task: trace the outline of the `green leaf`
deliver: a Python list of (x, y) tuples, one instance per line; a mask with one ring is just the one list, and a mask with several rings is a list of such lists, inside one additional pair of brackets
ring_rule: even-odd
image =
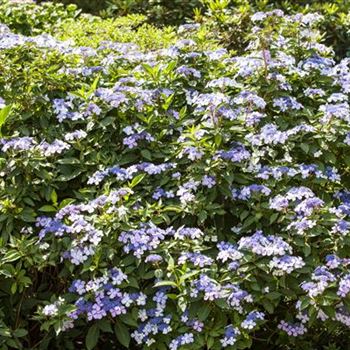
[(129, 185), (132, 189), (134, 187), (141, 182), (146, 175), (147, 174), (140, 174), (136, 176), (135, 176)]
[(67, 158), (58, 159), (57, 162), (57, 163), (62, 164), (79, 164), (82, 162), (79, 159), (71, 157), (69, 157)]
[(111, 324), (108, 320), (104, 319), (102, 319), (98, 321), (97, 324), (99, 328), (102, 332), (111, 333), (113, 333), (112, 326), (111, 328)]
[(178, 298), (178, 306), (183, 313), (187, 308), (187, 303), (185, 298), (181, 296), (182, 297)]
[(168, 286), (172, 286), (177, 287), (177, 284), (175, 282), (171, 281), (159, 281), (161, 282), (157, 282), (154, 286), (155, 287)]
[(64, 175), (60, 175), (57, 180), (57, 181), (66, 182), (64, 181), (69, 181), (79, 176), (82, 172), (82, 170), (78, 169), (76, 169), (76, 170), (69, 174)]
[(310, 304), (310, 303), (309, 299), (305, 298), (303, 299), (302, 300), (300, 306), (300, 310), (303, 310), (307, 308)]
[(29, 332), (25, 329), (19, 329), (21, 328), (17, 329), (13, 332), (13, 335), (16, 337), (22, 337), (27, 335), (28, 333)]
[(87, 98), (88, 98), (94, 93), (97, 88), (100, 77), (100, 75), (98, 75), (95, 79), (90, 88), (88, 92), (87, 93)]
[[(21, 349), (22, 347), (22, 346), (18, 339), (9, 339), (6, 341), (6, 345), (10, 347), (10, 349)], [(3, 347), (2, 350), (8, 350), (8, 347)]]
[(271, 300), (278, 299), (279, 299), (281, 295), (279, 292), (273, 291), (275, 292), (271, 292), (267, 294), (266, 293), (266, 297)]
[(95, 324), (91, 326), (88, 331), (85, 339), (85, 343), (87, 350), (91, 350), (94, 349), (98, 342), (100, 331), (97, 325), (98, 324)]
[(199, 320), (204, 321), (205, 321), (210, 313), (211, 310), (210, 309), (207, 305), (203, 304), (205, 305), (203, 305), (199, 308), (198, 315)]
[(133, 318), (130, 314), (124, 314), (119, 316), (119, 320), (120, 320), (124, 323), (130, 326), (134, 327), (138, 327), (138, 322), (135, 320)]
[(264, 299), (262, 303), (263, 305), (263, 306), (268, 313), (272, 314), (274, 311), (274, 307), (272, 303), (266, 299), (265, 300)]
[(279, 215), (279, 213), (273, 213), (270, 217), (270, 224), (274, 223), (277, 219)]
[(179, 206), (171, 205), (173, 206), (168, 206), (164, 208), (163, 207), (163, 211), (171, 211), (169, 212), (173, 211), (177, 213), (179, 213), (183, 211), (183, 209)]
[(180, 284), (184, 282), (188, 279), (189, 279), (194, 276), (200, 273), (202, 271), (193, 271), (188, 273), (187, 273), (182, 276), (181, 275), (180, 281), (179, 279)]
[(109, 116), (104, 118), (100, 121), (100, 125), (102, 125), (102, 127), (106, 127), (113, 124), (115, 122), (116, 118), (113, 116)]
[(322, 310), (324, 311), (326, 315), (332, 318), (335, 317), (335, 310), (333, 306), (322, 306)]
[(57, 203), (58, 195), (57, 197), (57, 193), (54, 188), (51, 193), (51, 201), (55, 204)]
[(115, 327), (114, 329), (116, 336), (118, 340), (124, 347), (129, 348), (130, 340), (130, 336), (127, 328), (125, 325), (118, 321), (116, 321)]
[(2, 132), (1, 129), (2, 127), (5, 123), (11, 111), (12, 107), (13, 106), (10, 105), (6, 106), (0, 110), (0, 136), (2, 136)]
[(199, 222), (203, 223), (207, 218), (207, 216), (208, 216), (206, 211), (205, 210), (201, 210), (198, 215)]
[(61, 209), (68, 205), (73, 203), (74, 201), (75, 203), (75, 199), (71, 198), (67, 198), (65, 199), (60, 203), (59, 208), (60, 209)]
[(220, 145), (222, 141), (222, 135), (218, 134), (216, 134), (215, 137), (215, 143), (217, 146), (221, 146)]
[(310, 255), (311, 251), (311, 247), (309, 245), (305, 245), (303, 248), (303, 252), (306, 257)]
[(141, 151), (141, 155), (145, 158), (150, 161), (152, 161), (151, 151), (150, 153), (150, 151), (146, 149), (142, 149)]
[(45, 205), (41, 207), (37, 210), (44, 212), (56, 212), (56, 208), (50, 205)]
[(11, 337), (11, 333), (9, 329), (10, 328), (0, 328), (0, 336), (9, 337)]
[(17, 284), (15, 281), (11, 286), (11, 293), (14, 294), (16, 293), (17, 289)]
[(308, 144), (302, 143), (301, 142), (300, 146), (302, 150), (306, 153), (308, 153), (310, 148)]
[(1, 263), (12, 262), (17, 260), (21, 258), (21, 254), (16, 250), (9, 250), (1, 260)]
[(207, 344), (207, 349), (211, 349), (215, 342), (215, 339), (212, 337), (208, 337)]

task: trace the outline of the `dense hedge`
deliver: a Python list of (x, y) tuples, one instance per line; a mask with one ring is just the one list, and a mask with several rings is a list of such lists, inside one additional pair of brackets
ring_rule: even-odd
[(0, 130), (2, 134), (0, 160), (0, 349), (223, 349), (344, 349), (348, 345), (350, 321), (349, 175), (350, 115), (349, 101), (350, 81), (349, 59), (336, 60), (332, 49), (323, 44), (324, 19), (316, 13), (286, 15), (280, 10), (252, 13), (241, 7), (242, 16), (233, 18), (241, 30), (234, 52), (222, 47), (230, 14), (223, 2), (213, 3), (202, 24), (187, 24), (177, 28), (157, 28), (144, 22), (146, 17), (139, 15), (104, 20), (79, 14), (74, 7), (66, 8), (48, 4), (45, 16), (35, 5), (11, 5), (3, 1), (0, 6), (10, 12), (0, 19), (8, 25), (0, 25)]
[(140, 13), (145, 15), (153, 22), (160, 24), (179, 24), (184, 22), (184, 20), (193, 16), (193, 11), (197, 8), (205, 8), (200, 0), (174, 0), (170, 1), (166, 0), (87, 0), (73, 0), (75, 1), (67, 0), (53, 0), (57, 3), (62, 3), (66, 4), (75, 3), (80, 8), (87, 12), (97, 15), (101, 15), (105, 17), (114, 16), (124, 16), (133, 13)]
[[(23, 34), (32, 34), (43, 32), (56, 33), (56, 30), (60, 31), (63, 37), (74, 36), (74, 30), (83, 33), (93, 33), (114, 39), (120, 40), (121, 35), (115, 39), (112, 34), (115, 27), (125, 26), (125, 20), (120, 21), (119, 16), (126, 16), (133, 15), (125, 28), (136, 27), (142, 23), (148, 31), (146, 22), (159, 27), (183, 23), (187, 19), (204, 24), (202, 35), (215, 41), (219, 40), (221, 45), (241, 55), (247, 43), (247, 38), (254, 24), (249, 20), (255, 11), (269, 11), (279, 7), (289, 13), (300, 13), (317, 12), (323, 15), (323, 19), (319, 26), (327, 45), (334, 48), (337, 60), (350, 54), (350, 2), (345, 0), (319, 1), (315, 0), (311, 1), (300, 0), (292, 1), (220, 0), (202, 0), (172, 1), (156, 0), (152, 1), (136, 0), (97, 1), (58, 1), (55, 3), (42, 1), (40, 6), (30, 2), (19, 3), (15, 5), (7, 0), (0, 0), (0, 20)], [(114, 21), (110, 20), (104, 21), (97, 17), (82, 15), (72, 3), (76, 3), (81, 9), (110, 18), (118, 18)], [(85, 35), (89, 45), (96, 43), (97, 37), (89, 40), (89, 36)], [(60, 3), (71, 4), (65, 9)], [(139, 14), (138, 18), (134, 17), (135, 12)], [(132, 41), (132, 35), (127, 38)], [(66, 23), (65, 27), (60, 25)], [(162, 40), (160, 35), (158, 39)]]

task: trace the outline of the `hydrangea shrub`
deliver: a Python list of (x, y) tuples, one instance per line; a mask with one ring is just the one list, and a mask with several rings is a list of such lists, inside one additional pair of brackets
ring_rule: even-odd
[[(349, 178), (350, 113), (348, 99), (350, 88), (349, 58), (336, 63), (332, 49), (322, 44), (318, 24), (322, 18), (317, 14), (286, 15), (280, 10), (254, 13), (251, 39), (243, 56), (235, 56), (223, 48), (208, 48), (203, 43), (200, 25), (185, 25), (178, 30), (183, 38), (169, 47), (147, 51), (129, 43), (103, 42), (95, 48), (79, 46), (44, 35), (30, 37), (14, 34), (5, 25), (1, 26), (0, 52), (4, 73), (0, 78), (1, 164), (1, 198), (2, 260), (0, 268), (5, 293), (19, 299), (16, 311), (1, 338), (4, 348), (83, 348), (188, 349), (303, 348), (343, 348), (347, 343), (350, 323), (349, 222), (350, 205)], [(28, 72), (18, 59), (29, 64), (32, 69)], [(27, 333), (26, 329), (37, 331), (39, 338)], [(3, 309), (11, 309), (2, 296)]]

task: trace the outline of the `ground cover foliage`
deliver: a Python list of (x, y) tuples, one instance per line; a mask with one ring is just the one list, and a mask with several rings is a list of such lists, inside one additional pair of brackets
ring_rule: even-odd
[[(349, 122), (350, 62), (341, 43), (346, 36), (346, 18), (341, 24), (343, 39), (332, 40), (334, 47), (327, 46), (331, 37), (325, 28), (338, 19), (313, 13), (298, 14), (277, 9), (261, 12), (248, 11), (241, 17), (231, 12), (224, 1), (212, 1), (205, 13), (207, 21), (195, 14), (199, 22), (173, 27), (157, 27), (149, 23), (147, 16), (138, 14), (112, 19), (103, 19), (80, 13), (76, 7), (45, 3), (44, 9), (34, 4), (14, 5), (2, 0), (0, 4), (0, 123), (1, 127), (0, 188), (0, 343), (2, 349), (249, 349), (344, 349), (348, 345), (350, 321), (350, 233)], [(231, 38), (237, 28), (236, 44)]]

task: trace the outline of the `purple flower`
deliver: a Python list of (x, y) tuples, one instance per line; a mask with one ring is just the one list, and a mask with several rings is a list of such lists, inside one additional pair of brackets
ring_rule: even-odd
[(200, 71), (196, 70), (196, 69), (184, 66), (181, 66), (176, 69), (176, 73), (177, 73), (186, 77), (191, 76), (195, 78), (201, 79), (201, 75)]
[(202, 185), (208, 188), (211, 188), (215, 186), (216, 184), (216, 182), (215, 177), (206, 175), (204, 175), (202, 179)]
[(216, 155), (215, 154), (214, 159), (221, 158), (225, 160), (230, 160), (231, 162), (238, 163), (250, 158), (250, 154), (246, 149), (244, 145), (240, 144), (236, 144), (235, 146), (228, 151), (223, 151), (225, 150), (218, 151)]
[(172, 350), (176, 350), (183, 345), (190, 344), (194, 342), (194, 337), (192, 333), (186, 333), (182, 335), (171, 341), (169, 345), (169, 349)]
[(206, 87), (209, 88), (217, 87), (221, 89), (223, 89), (226, 87), (237, 87), (238, 85), (238, 84), (234, 79), (227, 77), (220, 77), (220, 78), (212, 80), (208, 83), (207, 83)]
[(3, 152), (6, 152), (10, 150), (17, 151), (27, 151), (33, 149), (36, 143), (33, 138), (29, 137), (15, 137), (17, 138), (7, 139), (1, 139), (2, 148), (1, 148)]
[(146, 257), (145, 262), (156, 263), (158, 263), (162, 261), (163, 259), (160, 255), (156, 254), (151, 254)]
[(60, 140), (55, 140), (54, 142), (50, 144), (44, 141), (38, 145), (39, 150), (43, 153), (44, 156), (51, 156), (53, 155), (62, 153), (65, 149), (66, 150), (70, 148), (70, 145)]
[(304, 335), (307, 331), (306, 327), (301, 323), (294, 323), (294, 324), (286, 322), (286, 321), (283, 320), (279, 323), (278, 328), (281, 330), (285, 332), (290, 336), (296, 337), (299, 336)]
[(337, 293), (340, 297), (344, 298), (349, 294), (350, 290), (350, 274), (345, 274), (347, 275), (343, 276), (339, 282), (339, 287)]
[(204, 300), (210, 300), (210, 301), (218, 299), (222, 297), (223, 295), (223, 291), (221, 286), (214, 280), (210, 278), (206, 275), (202, 274), (203, 275), (200, 275), (199, 279), (193, 281), (192, 283), (192, 287), (191, 296), (197, 297), (196, 296), (200, 293), (204, 292)]
[(169, 228), (165, 230), (159, 228), (153, 225), (149, 224), (150, 225), (145, 225), (139, 229), (135, 229), (121, 233), (118, 239), (124, 245), (123, 249), (126, 254), (133, 252), (133, 255), (139, 258), (146, 252), (155, 250), (166, 237), (166, 236), (175, 234), (172, 228)]
[(263, 312), (253, 311), (247, 315), (247, 316), (245, 320), (241, 323), (241, 327), (244, 329), (252, 329), (257, 325), (257, 321), (260, 320), (264, 320), (265, 315)]
[(253, 194), (261, 194), (266, 196), (270, 195), (271, 191), (269, 188), (264, 185), (252, 184), (252, 185), (241, 187), (243, 188), (237, 189), (233, 189), (232, 191), (232, 195), (234, 199), (247, 200), (251, 198)]
[(69, 133), (68, 132), (65, 136), (65, 140), (67, 141), (71, 141), (78, 140), (85, 138), (87, 135), (87, 133), (85, 131), (81, 130), (76, 130), (76, 131)]
[(237, 340), (237, 336), (241, 333), (240, 332), (238, 328), (235, 328), (231, 325), (230, 325), (225, 328), (225, 330), (224, 337), (221, 339), (220, 340), (222, 347), (224, 348), (228, 346), (231, 346), (235, 344)]
[(182, 154), (186, 154), (187, 155), (189, 159), (193, 161), (198, 160), (202, 158), (204, 154), (202, 151), (198, 150), (198, 148), (192, 146), (188, 146), (183, 149)]
[(289, 207), (289, 202), (287, 198), (281, 195), (278, 195), (271, 199), (270, 200), (269, 207), (278, 211), (282, 211)]
[(284, 112), (291, 109), (292, 110), (299, 110), (303, 108), (303, 107), (299, 102), (298, 103), (294, 97), (286, 96), (279, 98), (275, 98), (273, 101), (273, 105), (274, 107), (278, 107), (280, 110), (280, 111)]
[(221, 262), (226, 262), (227, 260), (231, 260), (236, 261), (234, 260), (239, 260), (243, 257), (242, 253), (238, 251), (238, 246), (234, 244), (232, 244), (228, 242), (221, 242), (216, 245), (219, 251), (219, 252), (217, 256), (217, 259), (223, 261)]
[(174, 237), (181, 240), (188, 238), (192, 239), (192, 240), (201, 238), (204, 234), (201, 230), (197, 228), (193, 228), (181, 227), (175, 233)]
[(261, 231), (257, 231), (256, 233), (251, 236), (241, 238), (238, 243), (239, 250), (248, 250), (258, 255), (267, 256), (278, 255), (282, 256), (287, 253), (291, 253), (292, 249), (289, 244), (283, 241), (281, 237), (269, 235), (270, 236), (264, 236)]
[(233, 100), (233, 102), (239, 105), (244, 105), (255, 106), (255, 107), (260, 109), (264, 109), (266, 105), (266, 103), (263, 98), (259, 97), (255, 92), (249, 91), (241, 91)]
[(325, 124), (329, 123), (332, 118), (337, 118), (343, 120), (347, 122), (350, 122), (350, 108), (348, 103), (346, 102), (341, 102), (343, 103), (333, 104), (329, 104), (321, 105), (319, 109), (323, 114), (324, 115), (322, 119), (321, 118), (321, 122)]
[(142, 140), (145, 140), (149, 142), (155, 141), (154, 137), (152, 135), (145, 131), (143, 131), (139, 133), (134, 133), (134, 134), (123, 139), (123, 144), (127, 146), (130, 149), (132, 149), (138, 146), (138, 142)]
[(308, 198), (304, 200), (299, 204), (295, 207), (295, 212), (301, 215), (306, 216), (310, 216), (316, 208), (317, 209), (318, 209), (324, 205), (324, 201), (316, 197), (312, 197), (314, 198)]
[(212, 265), (213, 261), (213, 259), (205, 255), (198, 253), (191, 253), (187, 252), (189, 253), (181, 253), (181, 255), (178, 260), (179, 265), (180, 264), (183, 264), (188, 261), (192, 262), (194, 266), (198, 266), (202, 268), (205, 266), (209, 266)]
[(306, 265), (305, 264), (301, 257), (300, 257), (285, 255), (286, 256), (278, 257), (274, 257), (270, 263), (270, 268), (273, 269), (273, 274), (279, 276), (281, 276), (285, 274), (285, 273), (289, 274), (293, 271), (297, 269), (301, 268)]

